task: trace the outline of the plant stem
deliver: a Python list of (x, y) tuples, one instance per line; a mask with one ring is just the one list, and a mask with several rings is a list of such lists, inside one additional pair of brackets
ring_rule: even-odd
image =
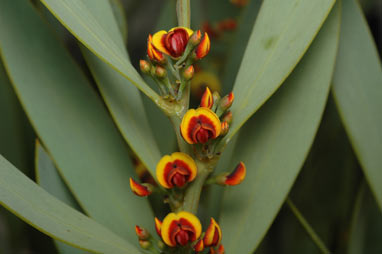
[(183, 27), (190, 28), (190, 0), (177, 0), (176, 10), (177, 10), (178, 25)]
[(330, 252), (318, 235), (316, 233), (309, 223), (306, 220), (298, 209), (294, 204), (290, 198), (288, 197), (286, 201), (286, 202), (288, 206), (296, 217), (300, 223), (306, 231), (311, 238), (312, 240), (321, 251), (322, 253), (326, 254), (330, 254)]

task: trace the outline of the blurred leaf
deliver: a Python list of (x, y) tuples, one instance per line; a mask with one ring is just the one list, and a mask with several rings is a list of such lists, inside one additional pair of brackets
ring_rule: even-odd
[[(122, 35), (123, 41), (125, 43), (127, 42), (128, 30), (127, 21), (123, 4), (122, 0), (109, 0), (112, 8), (112, 10), (120, 31)], [(104, 17), (104, 15), (101, 16)]]
[(382, 106), (382, 70), (381, 65), (376, 48), (360, 8), (354, 0), (344, 0), (342, 6), (342, 16), (341, 37), (337, 63), (333, 83), (333, 91), (339, 112), (354, 149), (381, 210), (382, 210), (382, 158), (381, 154), (382, 148), (382, 116), (381, 112)]
[[(124, 137), (127, 141), (132, 149), (144, 164), (150, 171), (152, 175), (155, 175), (155, 168), (157, 163), (160, 159), (161, 155), (158, 148), (151, 131), (139, 91), (117, 72), (84, 47), (80, 47), (82, 52), (91, 72), (110, 111), (114, 119), (116, 124)], [(96, 17), (97, 22), (105, 29), (113, 27), (116, 29), (116, 23), (113, 15), (103, 15), (109, 2), (102, 0), (97, 0), (96, 4), (88, 2), (86, 5), (93, 16)], [(122, 38), (116, 35), (110, 35), (113, 40), (118, 41)], [(94, 5), (98, 6), (96, 10)]]
[(292, 0), (288, 1), (282, 0), (269, 0), (263, 2), (244, 55), (234, 86), (235, 102), (232, 107), (232, 111), (235, 116), (235, 120), (230, 128), (230, 132), (223, 140), (227, 143), (239, 129), (250, 117), (278, 88), (292, 71), (310, 45), (334, 4), (335, 0), (307, 1)]
[(258, 245), (271, 224), (290, 189), (302, 165), (316, 133), (326, 100), (334, 64), (338, 41), (339, 25), (339, 10), (335, 8), (307, 53), (284, 85), (241, 131), (233, 158), (242, 160), (248, 167), (246, 179), (241, 185), (228, 189), (225, 193), (221, 219), (222, 230), (225, 232), (223, 241), (228, 253), (251, 253)]
[(238, 21), (238, 28), (234, 34), (234, 40), (231, 47), (229, 49), (227, 55), (227, 61), (224, 66), (223, 77), (222, 79), (223, 83), (223, 94), (227, 94), (231, 91), (242, 60), (255, 22), (262, 1), (258, 0), (251, 0), (247, 6), (244, 9)]
[(24, 175), (0, 155), (0, 204), (16, 214), (25, 221), (53, 238), (66, 242), (71, 245), (91, 251), (103, 253), (140, 253), (137, 249), (94, 221), (58, 200), (45, 191)]
[(51, 155), (61, 174), (83, 209), (93, 218), (123, 237), (131, 240), (138, 245), (134, 231), (134, 225), (139, 224), (145, 227), (151, 226), (152, 214), (147, 200), (136, 197), (131, 191), (128, 184), (129, 178), (135, 174), (129, 158), (127, 148), (98, 96), (91, 88), (88, 82), (65, 50), (57, 40), (29, 2), (7, 0), (0, 2), (0, 43), (6, 68), (19, 97), (40, 139)]
[[(41, 0), (44, 4), (69, 31), (80, 41), (95, 54), (110, 65), (139, 89), (147, 96), (154, 101), (158, 100), (158, 95), (146, 84), (131, 64), (129, 60), (118, 29), (113, 28), (114, 26), (108, 27), (108, 29), (104, 29), (103, 26), (98, 23), (97, 18), (92, 13), (92, 9), (100, 8), (98, 4), (85, 4), (86, 0)], [(102, 16), (113, 15), (110, 5), (108, 8), (103, 9)], [(116, 40), (111, 39), (116, 35), (116, 29), (120, 39)]]
[[(65, 184), (62, 180), (54, 164), (49, 156), (42, 146), (36, 141), (36, 156), (35, 161), (36, 179), (37, 183), (49, 193), (57, 198), (61, 201), (75, 209), (79, 211), (81, 210), (79, 206)], [(64, 243), (60, 241), (55, 240), (55, 243), (58, 249), (61, 254), (69, 254), (84, 253), (84, 251), (73, 247)]]
[(352, 227), (350, 233), (348, 252), (349, 254), (378, 253), (382, 253), (382, 244), (381, 240), (382, 230), (382, 216), (379, 209), (377, 204), (366, 184), (362, 184), (359, 192), (357, 196), (357, 200), (355, 204), (353, 217), (352, 222)]

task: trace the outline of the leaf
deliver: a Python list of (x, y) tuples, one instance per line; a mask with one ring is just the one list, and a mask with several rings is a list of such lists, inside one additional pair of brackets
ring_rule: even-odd
[(247, 175), (245, 180), (241, 185), (227, 189), (224, 196), (222, 213), (220, 222), (224, 233), (223, 243), (229, 253), (251, 253), (258, 245), (274, 219), (289, 191), (302, 165), (315, 136), (325, 104), (333, 71), (338, 40), (339, 26), (339, 11), (336, 7), (307, 53), (284, 85), (270, 100), (251, 120), (240, 133), (234, 157), (243, 161), (247, 166)]
[[(47, 153), (41, 145), (36, 141), (36, 152), (35, 161), (36, 179), (38, 184), (48, 192), (66, 204), (79, 211), (81, 210), (79, 206), (65, 184), (62, 180), (53, 162)], [(54, 240), (57, 248), (61, 254), (69, 254), (83, 253), (84, 251), (73, 247), (64, 243), (60, 241)]]
[[(110, 111), (120, 131), (132, 149), (144, 164), (150, 171), (153, 176), (155, 172), (156, 165), (161, 156), (148, 122), (140, 93), (134, 86), (117, 72), (84, 47), (80, 47), (82, 52), (91, 72)], [(118, 29), (113, 15), (103, 15), (108, 6), (108, 2), (103, 0), (99, 0), (95, 2), (88, 2), (85, 5), (96, 19), (98, 23), (106, 30), (111, 28)], [(121, 40), (120, 36), (114, 34), (111, 38), (116, 41)], [(94, 5), (98, 5), (98, 9), (93, 8)]]
[[(127, 20), (123, 4), (122, 0), (109, 0), (113, 13), (117, 23), (123, 39), (123, 42), (126, 43), (128, 34)], [(104, 15), (101, 16), (104, 17)]]
[(335, 100), (344, 125), (355, 152), (377, 201), (380, 209), (382, 210), (382, 158), (381, 154), (382, 148), (382, 116), (381, 112), (382, 106), (382, 70), (381, 65), (376, 48), (364, 17), (358, 4), (353, 0), (343, 0), (342, 15), (341, 37), (337, 62), (333, 82), (333, 91)]
[(276, 90), (283, 82), (292, 71), (307, 49), (325, 20), (335, 1), (336, 0), (308, 1), (292, 0), (288, 1), (282, 0), (269, 0), (263, 2), (245, 52), (234, 86), (235, 102), (232, 107), (232, 111), (235, 116), (235, 120), (230, 128), (230, 133), (222, 140), (227, 143), (240, 128), (250, 117)]
[[(152, 100), (154, 101), (158, 100), (158, 96), (143, 80), (131, 64), (128, 58), (126, 50), (123, 44), (121, 44), (122, 38), (118, 41), (112, 39), (111, 33), (116, 31), (116, 29), (108, 30), (109, 29), (104, 29), (102, 25), (98, 23), (97, 18), (92, 14), (92, 10), (97, 9), (98, 5), (94, 4), (86, 5), (84, 0), (41, 0), (43, 3), (56, 17), (75, 37), (95, 54), (126, 78)], [(107, 9), (104, 9), (103, 16), (108, 14), (113, 15), (110, 5)]]
[(376, 253), (380, 253), (382, 250), (382, 242), (380, 241), (380, 237), (382, 233), (382, 216), (376, 202), (367, 186), (364, 182), (361, 186), (358, 194), (353, 213), (353, 216), (351, 224), (351, 228), (349, 236), (349, 240), (348, 253), (351, 254)]
[(228, 49), (227, 56), (227, 60), (224, 66), (223, 77), (222, 79), (223, 83), (223, 94), (228, 94), (232, 89), (237, 74), (240, 67), (241, 60), (243, 59), (244, 53), (246, 48), (259, 10), (261, 5), (261, 1), (257, 0), (252, 0), (244, 9), (238, 20), (238, 28), (234, 35), (234, 40), (231, 47)]
[(152, 226), (152, 213), (147, 200), (136, 197), (131, 191), (128, 184), (129, 178), (135, 174), (129, 159), (127, 148), (98, 96), (93, 90), (83, 74), (40, 17), (29, 2), (7, 0), (0, 2), (0, 42), (2, 54), (8, 73), (27, 114), (39, 137), (54, 161), (68, 186), (86, 213), (99, 222), (121, 236), (132, 241), (138, 245), (134, 231), (134, 225), (138, 224), (148, 228)]
[(58, 200), (38, 186), (18, 170), (0, 155), (0, 204), (27, 222), (41, 231), (54, 238), (86, 250), (102, 253), (140, 253), (136, 248), (123, 240), (96, 222)]

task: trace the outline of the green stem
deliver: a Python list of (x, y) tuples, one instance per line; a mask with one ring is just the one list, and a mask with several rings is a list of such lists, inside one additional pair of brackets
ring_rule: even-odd
[(182, 209), (182, 210), (190, 212), (195, 214), (197, 213), (200, 197), (201, 192), (205, 182), (207, 179), (209, 175), (213, 170), (216, 165), (217, 161), (213, 161), (205, 162), (198, 160), (196, 160), (198, 171), (196, 179), (189, 185), (185, 193)]
[(330, 254), (330, 252), (318, 235), (316, 233), (309, 223), (306, 220), (298, 209), (294, 204), (290, 198), (288, 197), (286, 201), (286, 202), (288, 206), (296, 217), (300, 223), (306, 231), (311, 238), (312, 240), (321, 251), (322, 253), (326, 254)]
[(177, 10), (178, 25), (183, 27), (190, 28), (190, 0), (177, 0), (176, 10)]

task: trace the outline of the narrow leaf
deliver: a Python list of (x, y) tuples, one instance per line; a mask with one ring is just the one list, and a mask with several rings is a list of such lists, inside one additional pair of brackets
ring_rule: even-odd
[(22, 1), (2, 0), (0, 4), (0, 42), (3, 59), (10, 77), (27, 114), (42, 142), (51, 155), (61, 174), (86, 213), (102, 224), (138, 245), (134, 231), (134, 225), (139, 224), (145, 227), (151, 227), (152, 214), (147, 200), (137, 198), (131, 191), (128, 184), (129, 178), (135, 174), (131, 164), (126, 146), (113, 123), (98, 95), (94, 92), (82, 73), (32, 6), (28, 1)]
[[(65, 184), (62, 180), (53, 162), (47, 153), (44, 149), (39, 142), (36, 142), (36, 149), (35, 164), (36, 177), (37, 183), (49, 193), (66, 204), (79, 211), (81, 210), (79, 206)], [(73, 247), (64, 243), (60, 241), (54, 240), (57, 248), (61, 254), (72, 254), (83, 253), (84, 251)]]
[(0, 155), (0, 204), (39, 230), (54, 238), (85, 250), (101, 253), (140, 253), (137, 249), (91, 219), (61, 202), (45, 191), (24, 175)]
[(336, 0), (308, 1), (292, 0), (288, 1), (282, 0), (269, 0), (263, 2), (245, 52), (235, 84), (234, 88), (235, 100), (232, 111), (235, 116), (235, 120), (232, 125), (230, 133), (223, 139), (227, 143), (239, 129), (250, 117), (276, 90), (283, 82), (292, 71), (307, 49), (325, 20), (333, 5)]
[(364, 17), (360, 8), (355, 0), (343, 0), (342, 17), (341, 36), (337, 63), (333, 83), (333, 91), (335, 100), (341, 117), (353, 147), (380, 208), (382, 211), (382, 158), (381, 154), (382, 150), (382, 116), (381, 112), (382, 106), (382, 70), (381, 65), (376, 48)]
[[(144, 108), (141, 96), (138, 90), (116, 71), (84, 47), (81, 47), (81, 50), (105, 101), (120, 131), (135, 153), (150, 171), (152, 175), (155, 175), (155, 167), (161, 156), (159, 150), (152, 133)], [(98, 9), (93, 9), (94, 2), (88, 2), (84, 5), (88, 7), (94, 17), (96, 17), (98, 23), (105, 29), (113, 27), (115, 31), (117, 27), (114, 17), (109, 15), (103, 15), (104, 10), (108, 6), (108, 2), (103, 0), (97, 0)], [(122, 38), (115, 34), (110, 37), (117, 42)]]
[[(92, 13), (91, 9), (98, 8), (96, 4), (87, 5), (84, 0), (41, 0), (44, 4), (69, 31), (80, 41), (95, 54), (110, 65), (139, 89), (147, 96), (154, 101), (158, 100), (158, 95), (145, 83), (129, 61), (126, 50), (120, 42), (112, 39), (109, 33), (110, 31), (104, 29), (102, 25), (98, 22), (96, 17)], [(104, 11), (103, 15), (113, 15), (111, 8), (109, 7), (103, 10)]]
[(234, 156), (244, 162), (247, 166), (247, 175), (245, 181), (238, 186), (228, 189), (225, 194), (220, 224), (224, 233), (223, 243), (229, 253), (251, 253), (256, 249), (267, 230), (270, 226), (288, 193), (302, 165), (314, 138), (326, 101), (335, 61), (339, 29), (339, 11), (336, 7), (307, 53), (284, 85), (251, 120), (240, 133)]

